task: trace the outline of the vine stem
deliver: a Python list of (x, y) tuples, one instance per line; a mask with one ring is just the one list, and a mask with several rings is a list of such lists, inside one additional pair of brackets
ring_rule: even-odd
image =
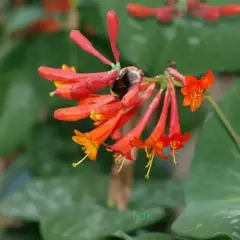
[(220, 107), (214, 100), (211, 96), (212, 95), (205, 95), (205, 97), (210, 103), (218, 115), (221, 120), (224, 124), (227, 129), (235, 142), (240, 152), (240, 138), (237, 134), (233, 128), (231, 124), (225, 115)]
[[(156, 83), (161, 84), (166, 81), (167, 81), (168, 77), (168, 76), (163, 75), (159, 75), (157, 76), (156, 76), (152, 78), (144, 77), (144, 82), (152, 83)], [(182, 83), (174, 79), (174, 85), (177, 87), (182, 87), (183, 85)]]

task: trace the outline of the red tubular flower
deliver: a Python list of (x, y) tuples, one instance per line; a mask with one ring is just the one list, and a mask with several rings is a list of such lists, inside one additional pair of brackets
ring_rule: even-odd
[(126, 8), (127, 8), (128, 13), (129, 13), (134, 16), (140, 18), (144, 18), (148, 17), (153, 16), (156, 14), (156, 10), (158, 10), (156, 8), (152, 8), (144, 6), (144, 5), (132, 3), (128, 3)]
[(117, 101), (112, 103), (106, 104), (102, 104), (99, 106), (92, 109), (91, 113), (90, 118), (95, 121), (101, 121), (106, 120), (115, 116), (117, 112), (119, 112), (122, 108), (123, 106), (121, 101)]
[(56, 81), (56, 78), (59, 83), (61, 83), (60, 82), (64, 84), (65, 83), (73, 83), (77, 82), (81, 80), (87, 79), (89, 78), (98, 79), (105, 76), (109, 75), (109, 72), (89, 73), (76, 73), (76, 72), (75, 68), (71, 67), (70, 69), (67, 65), (63, 65), (61, 69), (44, 66), (39, 67), (38, 70), (39, 75), (47, 80), (52, 81)]
[(200, 4), (197, 4), (196, 9), (191, 10), (190, 12), (193, 16), (197, 16), (205, 20), (210, 21), (215, 21), (220, 18), (220, 14), (219, 10), (216, 6), (212, 6), (207, 4), (202, 3), (198, 3)]
[[(116, 75), (112, 75), (108, 73), (110, 72), (89, 73), (85, 73), (81, 74), (80, 73), (76, 73), (76, 69), (74, 67), (70, 67), (66, 65), (62, 65), (62, 69), (58, 69), (42, 66), (38, 68), (39, 75), (48, 80), (53, 82), (57, 89), (53, 92), (50, 94), (53, 95), (55, 94), (61, 98), (72, 99), (71, 92), (72, 87), (76, 84), (80, 82), (84, 85), (87, 86), (89, 81), (91, 82), (95, 81), (97, 82), (104, 77), (106, 77), (105, 79), (110, 76), (114, 79)], [(84, 95), (80, 97), (84, 97), (87, 95)], [(92, 80), (87, 80), (90, 78)]]
[(75, 167), (88, 157), (92, 160), (95, 161), (96, 159), (99, 147), (110, 135), (124, 112), (120, 111), (114, 118), (110, 119), (106, 122), (95, 129), (89, 132), (85, 133), (84, 134), (76, 130), (75, 131), (76, 136), (73, 136), (72, 138), (74, 142), (83, 146), (82, 150), (86, 153), (85, 157), (78, 162), (77, 163), (73, 163), (74, 168)]
[(77, 102), (80, 104), (92, 104), (104, 101), (110, 98), (109, 97), (113, 98), (111, 97), (114, 97), (110, 94), (106, 94), (102, 95), (98, 94), (91, 94), (86, 98), (81, 99)]
[(72, 85), (70, 90), (72, 99), (78, 99), (86, 97), (90, 94), (102, 89), (108, 86), (110, 82), (116, 79), (119, 71), (115, 70), (111, 72), (111, 73), (104, 77), (97, 79), (89, 78), (84, 81), (81, 81), (73, 85)]
[(187, 0), (187, 11), (189, 12), (200, 3), (200, 0)]
[(177, 164), (175, 157), (176, 153), (177, 150), (184, 147), (184, 143), (190, 139), (190, 133), (186, 133), (182, 135), (181, 132), (179, 118), (177, 106), (177, 102), (176, 98), (175, 87), (171, 77), (169, 77), (169, 84), (171, 88), (170, 97), (171, 95), (171, 113), (170, 118), (169, 135), (168, 140), (170, 144), (170, 148), (172, 152), (173, 158), (174, 163)]
[(121, 134), (121, 129), (117, 128), (114, 128), (116, 129), (112, 132), (111, 137), (113, 140), (119, 140), (122, 136), (123, 138), (122, 132)]
[[(92, 55), (96, 57), (105, 64), (112, 66), (114, 65), (111, 61), (104, 56), (97, 50), (94, 48), (92, 44), (80, 31), (76, 30), (72, 30), (70, 34), (70, 38), (81, 48), (85, 51)], [(109, 11), (106, 16), (106, 19), (108, 27), (108, 33), (112, 50), (116, 61), (118, 64), (119, 60), (119, 52), (116, 46), (116, 41), (118, 33), (119, 25), (117, 16), (115, 12), (113, 11)]]
[(70, 39), (73, 41), (81, 48), (85, 51), (99, 59), (103, 63), (111, 66), (112, 64), (112, 62), (104, 56), (97, 50), (94, 48), (92, 44), (80, 31), (76, 30), (72, 30), (70, 34)]
[(119, 22), (116, 13), (113, 11), (109, 11), (106, 16), (107, 22), (108, 34), (110, 41), (111, 48), (115, 59), (116, 64), (117, 63), (119, 63), (119, 58), (120, 54), (119, 51), (116, 46), (117, 39), (119, 28)]
[(225, 5), (217, 7), (219, 12), (222, 16), (226, 16), (229, 17), (234, 16), (240, 14), (240, 4), (228, 4), (230, 5)]
[(131, 143), (132, 146), (142, 149), (145, 149), (146, 155), (148, 159), (148, 162), (146, 166), (148, 169), (146, 176), (147, 180), (149, 177), (150, 172), (152, 164), (156, 154), (157, 155), (161, 158), (163, 158), (164, 159), (168, 157), (162, 153), (164, 152), (162, 152), (164, 148), (165, 147), (169, 145), (168, 139), (164, 136), (165, 127), (168, 114), (168, 110), (170, 102), (170, 97), (169, 88), (168, 88), (165, 95), (164, 102), (161, 114), (157, 124), (154, 129), (150, 136), (144, 141), (142, 141), (139, 139), (134, 139)]
[[(95, 49), (90, 41), (80, 32), (76, 30), (72, 30), (70, 34), (70, 38), (79, 46), (85, 51), (95, 56), (101, 61), (106, 64), (112, 66), (113, 70), (109, 72), (91, 73), (79, 73), (73, 72), (68, 69), (56, 69), (43, 66), (38, 69), (39, 74), (44, 78), (51, 81), (57, 81), (60, 85), (55, 92), (58, 96), (69, 99), (73, 99), (78, 100), (86, 97), (90, 94), (94, 92), (102, 89), (106, 87), (111, 81), (115, 80), (118, 76), (118, 71), (119, 65), (114, 65), (112, 62), (102, 55), (99, 51)], [(119, 60), (119, 52), (116, 46), (116, 40), (118, 32), (118, 20), (114, 11), (108, 12), (106, 17), (108, 26), (108, 33), (110, 40), (111, 45), (114, 56), (118, 64)]]
[(204, 91), (209, 88), (214, 84), (215, 78), (212, 71), (209, 70), (200, 80), (193, 76), (186, 76), (186, 84), (181, 90), (181, 91), (184, 96), (183, 105), (186, 106), (190, 106), (190, 110), (193, 112), (197, 110), (201, 105), (204, 98)]
[(71, 7), (70, 2), (70, 0), (43, 0), (43, 7), (45, 12), (52, 13), (56, 13), (68, 11)]
[(176, 9), (175, 5), (171, 5), (169, 6), (163, 7), (157, 10), (156, 15), (157, 19), (161, 22), (167, 22), (171, 20), (172, 20), (180, 15), (180, 12)]
[(55, 111), (54, 114), (54, 118), (58, 120), (65, 121), (76, 121), (89, 117), (91, 112), (94, 110), (92, 109), (98, 108), (98, 107), (109, 103), (115, 100), (114, 96), (110, 95), (108, 95), (108, 98), (107, 98), (103, 101), (95, 103), (89, 104), (83, 104), (79, 106), (70, 107), (66, 108), (61, 108)]
[[(120, 139), (121, 128), (130, 120), (137, 111), (141, 103), (147, 99), (152, 95), (156, 85), (155, 83), (147, 83), (149, 84), (144, 84), (140, 86), (140, 90), (142, 90), (145, 92), (140, 96), (138, 96), (137, 100), (131, 105), (129, 110), (123, 115), (116, 127), (111, 136), (113, 140), (117, 140)], [(123, 104), (124, 108), (125, 107), (127, 106)], [(122, 103), (123, 101), (125, 99), (122, 99)], [(115, 134), (116, 133), (118, 134)]]
[(143, 117), (135, 127), (122, 138), (119, 141), (112, 145), (107, 147), (107, 148), (115, 153), (114, 157), (116, 161), (122, 160), (122, 163), (126, 158), (130, 160), (135, 160), (135, 158), (132, 154), (132, 150), (133, 148), (130, 143), (133, 139), (137, 138), (138, 139), (141, 135), (149, 120), (152, 114), (156, 109), (159, 105), (159, 101), (161, 97), (162, 91), (163, 90), (160, 90), (155, 97), (149, 107), (147, 111), (144, 115)]
[(185, 76), (184, 76), (177, 71), (176, 69), (170, 67), (165, 70), (168, 72), (175, 78), (181, 82), (185, 85)]

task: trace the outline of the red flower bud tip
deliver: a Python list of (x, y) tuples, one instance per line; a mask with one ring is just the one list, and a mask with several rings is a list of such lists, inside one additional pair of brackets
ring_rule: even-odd
[(207, 11), (202, 13), (201, 12), (199, 16), (208, 21), (215, 21), (220, 18), (220, 14), (218, 10), (214, 10), (216, 11)]
[(76, 82), (82, 79), (86, 79), (90, 77), (93, 78), (97, 78), (97, 79), (105, 76), (108, 75), (108, 72), (90, 73), (76, 73), (75, 71), (67, 69), (67, 70), (60, 69), (56, 68), (53, 68), (45, 66), (42, 66), (38, 68), (38, 71), (39, 75), (47, 80), (52, 81), (56, 81), (62, 82), (60, 81), (67, 83), (72, 82)]
[(119, 50), (118, 50), (116, 45), (119, 28), (119, 22), (116, 13), (113, 11), (108, 11), (108, 12), (106, 16), (107, 23), (108, 33), (109, 38), (112, 50), (116, 63), (120, 62), (119, 61), (119, 57), (120, 55)]
[(55, 33), (61, 30), (62, 28), (60, 21), (59, 21), (55, 19), (49, 18), (44, 18), (46, 19), (41, 19), (37, 21), (32, 23), (30, 29), (31, 32), (38, 31), (36, 32), (47, 33)]
[(112, 62), (102, 55), (99, 51), (94, 48), (92, 44), (80, 31), (76, 30), (72, 30), (70, 34), (70, 36), (71, 40), (75, 42), (77, 45), (85, 51), (92, 55), (96, 57), (105, 64), (112, 66)]
[(227, 5), (219, 6), (218, 9), (219, 13), (223, 16), (228, 16), (226, 17), (234, 16), (240, 14), (240, 4), (231, 4)]
[(193, 10), (195, 6), (196, 8), (200, 2), (200, 0), (187, 0), (187, 11), (190, 12), (191, 12), (192, 8)]
[(84, 81), (80, 81), (80, 82), (73, 85), (71, 89), (71, 95), (73, 99), (78, 99), (86, 97), (90, 94), (102, 89), (108, 86), (109, 83), (117, 78), (118, 72), (116, 69), (115, 71), (113, 71), (106, 76), (101, 78), (95, 79), (89, 78)]
[(132, 3), (129, 3), (126, 8), (127, 8), (128, 13), (136, 17), (141, 18), (146, 18), (152, 16), (156, 14), (156, 9), (144, 6), (144, 5)]
[(93, 109), (97, 109), (102, 106), (104, 106), (112, 101), (113, 101), (113, 99), (111, 95), (107, 98), (106, 98), (102, 101), (90, 104), (77, 106), (75, 107), (61, 108), (55, 111), (54, 113), (54, 117), (59, 120), (64, 121), (76, 121), (89, 117)]
[(170, 97), (171, 95), (171, 112), (170, 117), (169, 136), (168, 140), (170, 143), (170, 148), (172, 152), (174, 164), (177, 164), (176, 157), (175, 159), (176, 151), (176, 150), (181, 148), (184, 146), (184, 142), (188, 141), (190, 138), (190, 134), (188, 133), (183, 134), (185, 135), (181, 135), (180, 125), (178, 111), (177, 106), (177, 102), (175, 88), (173, 81), (170, 76), (169, 79), (168, 79), (171, 90)]
[(218, 8), (217, 7), (202, 3), (200, 3), (197, 5), (197, 9), (192, 10), (191, 13), (193, 16), (197, 16), (200, 17), (205, 20), (210, 21), (215, 21), (220, 18), (220, 13)]
[(169, 6), (168, 6), (160, 8), (157, 10), (156, 15), (157, 19), (161, 22), (167, 22), (179, 16), (179, 12), (175, 8), (175, 6), (171, 6), (173, 5)]
[(113, 140), (118, 140), (123, 137), (122, 132), (121, 134), (121, 129), (117, 128), (112, 132), (111, 137)]
[(150, 118), (153, 113), (159, 105), (159, 104), (163, 90), (160, 90), (151, 103), (147, 111), (142, 118), (135, 127), (116, 143), (110, 146), (107, 148), (115, 152), (114, 157), (116, 161), (120, 160), (124, 161), (126, 158), (130, 160), (135, 160), (135, 158), (132, 154), (132, 150), (133, 148), (130, 143), (133, 139), (138, 138), (140, 137)]
[(78, 162), (77, 163), (73, 163), (73, 167), (75, 167), (81, 163), (82, 161), (88, 157), (92, 160), (95, 161), (96, 159), (99, 147), (111, 134), (116, 125), (120, 119), (124, 112), (120, 111), (114, 118), (110, 119), (106, 122), (93, 130), (84, 134), (76, 130), (75, 131), (76, 136), (73, 136), (72, 138), (74, 142), (83, 146), (82, 148), (86, 155), (85, 157)]
[(69, 10), (71, 6), (69, 0), (56, 0), (58, 1), (52, 0), (43, 0), (43, 5), (44, 11), (50, 13), (54, 13), (65, 12)]
[(170, 67), (165, 70), (170, 73), (173, 77), (181, 82), (185, 85), (185, 76), (179, 73), (176, 69), (172, 68), (171, 69)]

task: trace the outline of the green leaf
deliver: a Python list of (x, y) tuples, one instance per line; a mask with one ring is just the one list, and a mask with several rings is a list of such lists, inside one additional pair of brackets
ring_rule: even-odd
[(2, 199), (9, 189), (9, 187), (14, 180), (16, 179), (19, 174), (25, 170), (26, 170), (27, 162), (28, 158), (27, 158), (26, 154), (24, 154), (17, 157), (16, 157), (12, 163), (10, 165), (4, 172), (1, 177), (1, 182), (0, 195), (0, 199)]
[[(99, 239), (103, 237), (111, 235), (121, 229), (125, 231), (130, 231), (142, 226), (147, 225), (156, 221), (163, 217), (163, 213), (162, 209), (158, 207), (154, 207), (146, 209), (141, 210), (130, 210), (123, 212), (113, 209), (109, 209), (96, 205), (88, 206), (90, 205), (77, 205), (72, 208), (67, 208), (63, 210), (57, 212), (52, 215), (46, 217), (41, 223), (42, 234), (46, 240), (50, 239), (54, 240), (56, 239), (60, 240), (65, 239), (73, 240), (84, 239)], [(141, 214), (143, 215), (142, 220), (137, 217)]]
[[(215, 22), (209, 22), (190, 16), (184, 16), (175, 20), (171, 23), (160, 23), (153, 17), (141, 20), (134, 17), (128, 14), (126, 8), (130, 0), (107, 0), (103, 2), (100, 0), (99, 2), (101, 21), (96, 21), (92, 24), (98, 33), (107, 35), (105, 29), (102, 29), (101, 23), (105, 21), (105, 15), (108, 10), (115, 10), (118, 14), (120, 25), (120, 32), (118, 40), (118, 44), (122, 56), (126, 58), (135, 65), (152, 74), (158, 74), (166, 68), (168, 61), (176, 61), (180, 71), (184, 73), (202, 73), (209, 69), (220, 71), (234, 71), (239, 69), (239, 64), (236, 60), (240, 54), (240, 49), (237, 47), (240, 40), (238, 18), (222, 18)], [(146, 0), (139, 0), (137, 4), (143, 4), (150, 7), (161, 7), (164, 1)], [(218, 0), (216, 4), (221, 5), (229, 1), (222, 1)], [(231, 3), (239, 3), (239, 0), (231, 1)], [(94, 12), (93, 19), (98, 13)]]
[[(46, 179), (36, 178), (27, 183), (24, 188), (20, 189), (15, 193), (4, 199), (0, 206), (0, 214), (7, 216), (22, 218), (28, 220), (37, 220), (41, 217), (53, 211), (60, 210), (64, 207), (71, 207), (79, 204), (92, 203), (106, 203), (107, 189), (109, 178), (107, 178), (93, 170), (89, 171), (89, 166), (83, 166), (74, 174), (56, 177), (44, 178)], [(181, 186), (178, 182), (166, 181), (167, 182), (155, 181), (148, 181), (144, 180), (136, 183), (133, 189), (132, 198), (130, 204), (130, 209), (147, 209), (162, 206), (176, 206), (183, 203), (183, 194)]]
[(14, 9), (10, 12), (9, 12), (6, 26), (5, 27), (6, 34), (8, 34), (24, 28), (28, 26), (33, 22), (40, 19), (40, 18), (44, 16), (42, 11), (40, 7), (34, 6), (25, 6), (20, 8)]
[(1, 114), (0, 121), (0, 143), (1, 141), (0, 150), (0, 156), (2, 156), (9, 153), (25, 141), (27, 135), (31, 129), (36, 120), (37, 113), (39, 101), (34, 90), (31, 85), (25, 82), (19, 76), (18, 82), (13, 83), (7, 94), (3, 107)]
[[(207, 117), (201, 132), (195, 148), (196, 150), (187, 185), (187, 205), (183, 212), (173, 225), (173, 229), (176, 234), (186, 237), (205, 239), (221, 235), (225, 235), (233, 239), (240, 239), (240, 229), (239, 225), (240, 219), (240, 196), (239, 192), (240, 164), (240, 155), (239, 150), (226, 129), (216, 114), (211, 112)], [(221, 102), (222, 109), (239, 136), (240, 132), (239, 118), (240, 120), (240, 97), (239, 93), (240, 89), (240, 81), (228, 92)]]

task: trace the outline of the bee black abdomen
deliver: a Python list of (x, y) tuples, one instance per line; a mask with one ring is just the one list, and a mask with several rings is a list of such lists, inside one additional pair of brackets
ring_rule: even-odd
[(121, 82), (117, 79), (118, 80), (115, 80), (111, 88), (111, 92), (120, 99), (122, 99), (127, 92), (128, 92), (128, 88), (127, 88), (124, 86), (123, 86)]
[(135, 72), (137, 71), (129, 70), (125, 69), (119, 77), (114, 82), (112, 86), (111, 91), (121, 100), (128, 91), (131, 86), (138, 81), (139, 77), (139, 74)]

